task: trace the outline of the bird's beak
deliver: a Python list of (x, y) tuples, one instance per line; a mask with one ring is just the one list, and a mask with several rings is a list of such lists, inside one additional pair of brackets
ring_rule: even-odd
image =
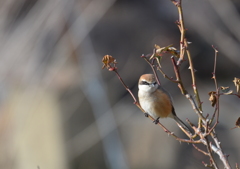
[(156, 85), (153, 83), (149, 86), (154, 87)]

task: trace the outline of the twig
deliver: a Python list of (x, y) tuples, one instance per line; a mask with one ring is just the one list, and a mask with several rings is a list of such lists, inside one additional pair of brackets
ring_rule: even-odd
[(185, 37), (186, 30), (185, 27), (183, 15), (182, 6), (182, 1), (180, 0), (179, 1), (171, 0), (173, 4), (177, 7), (179, 15), (179, 21), (177, 23), (178, 26), (181, 34), (180, 45), (180, 57), (177, 63), (179, 66), (184, 59), (184, 55), (186, 50), (190, 66), (191, 73), (192, 77), (192, 84), (193, 88), (198, 104), (199, 109), (202, 110), (202, 105), (201, 107), (202, 102), (200, 100), (199, 94), (197, 89), (195, 77), (195, 69), (194, 69), (190, 53), (188, 49), (188, 43)]
[(218, 139), (216, 135), (215, 130), (213, 130), (210, 134), (214, 141), (217, 147), (216, 147), (212, 145), (211, 144), (211, 148), (217, 155), (218, 153), (218, 155), (220, 159), (223, 163), (225, 168), (227, 169), (231, 169), (231, 167), (228, 161), (227, 156), (223, 153), (222, 148)]
[[(179, 21), (177, 21), (177, 26), (178, 26), (181, 33), (180, 48), (180, 57), (177, 63), (178, 64), (176, 64), (174, 59), (172, 58), (173, 65), (177, 80), (179, 80), (178, 84), (179, 88), (181, 91), (190, 102), (191, 103), (193, 108), (199, 117), (199, 124), (198, 128), (192, 127), (194, 129), (195, 133), (199, 135), (203, 144), (207, 146), (209, 154), (212, 150), (213, 151), (218, 154), (226, 169), (227, 168), (231, 168), (227, 160), (226, 156), (223, 155), (223, 152), (221, 148), (215, 133), (214, 129), (218, 122), (219, 114), (219, 110), (216, 110), (217, 118), (216, 122), (212, 129), (208, 130), (208, 126), (209, 124), (205, 117), (203, 116), (202, 111), (202, 103), (200, 100), (199, 94), (197, 88), (195, 76), (195, 70), (193, 66), (192, 58), (188, 49), (188, 43), (185, 37), (185, 30), (183, 16), (182, 8), (181, 4), (181, 0), (177, 1), (173, 0), (171, 0), (173, 4), (177, 6), (179, 15)], [(196, 104), (194, 100), (190, 94), (188, 94), (183, 85), (181, 81), (180, 72), (179, 74), (178, 66), (180, 65), (184, 58), (184, 54), (186, 51), (188, 58), (190, 66), (192, 81), (193, 90), (197, 100), (198, 106)], [(209, 133), (214, 140), (217, 147), (211, 144), (211, 146), (207, 140), (207, 136)], [(204, 135), (201, 131), (201, 127), (202, 125), (201, 121), (202, 121), (205, 128), (205, 133)], [(212, 162), (215, 168), (217, 167), (212, 156), (213, 155), (210, 155), (210, 159)], [(219, 106), (219, 102), (217, 105)], [(212, 165), (209, 167), (213, 167)]]
[(181, 78), (178, 67), (175, 60), (173, 56), (172, 55), (171, 59), (173, 66), (176, 77), (176, 81), (178, 81), (178, 86), (182, 94), (185, 95), (187, 94), (187, 91), (185, 89), (181, 80)]
[(179, 21), (177, 21), (177, 24), (179, 28), (181, 33), (180, 44), (180, 57), (177, 63), (177, 65), (180, 65), (181, 63), (184, 59), (185, 48), (184, 46), (185, 32), (186, 30), (184, 25), (184, 21), (182, 7), (182, 0), (177, 1), (173, 0), (171, 0), (173, 4), (177, 7), (179, 15)]
[(215, 160), (214, 159), (212, 153), (211, 144), (209, 142), (207, 137), (205, 137), (206, 143), (207, 143), (206, 146), (209, 153), (209, 156), (212, 163), (215, 168), (216, 169), (218, 169), (218, 167)]
[(197, 147), (195, 144), (192, 144), (195, 149), (200, 152), (207, 156), (209, 156), (209, 153), (206, 152)]
[(217, 58), (218, 51), (212, 44), (212, 48), (213, 48), (215, 52), (214, 67), (212, 75), (213, 74), (212, 80), (213, 79), (215, 84), (216, 92), (215, 97), (216, 95), (216, 101), (215, 110), (212, 116), (210, 123), (212, 123), (212, 122), (215, 117), (216, 114), (216, 119), (215, 123), (212, 128), (211, 130), (213, 130), (216, 126), (218, 124), (219, 116), (219, 100), (220, 96), (219, 93), (219, 89), (216, 76), (216, 72)]
[[(236, 96), (239, 98), (240, 98), (240, 95), (239, 94), (231, 93), (232, 94), (227, 94), (227, 95), (231, 95)], [(219, 97), (221, 95), (225, 95), (224, 93), (219, 93)]]
[(190, 67), (191, 74), (192, 80), (192, 85), (195, 96), (198, 104), (198, 107), (201, 111), (202, 109), (202, 103), (200, 99), (199, 93), (197, 87), (195, 75), (195, 70), (193, 64), (192, 58), (188, 48), (188, 44), (186, 39), (184, 39), (185, 49), (187, 54)]
[(159, 65), (157, 65), (157, 70), (159, 70), (162, 74), (164, 78), (166, 78), (172, 82), (176, 83), (180, 82), (176, 80), (173, 80), (172, 76), (171, 78), (165, 74), (163, 70), (161, 69)]
[(144, 59), (150, 66), (151, 67), (155, 77), (156, 77), (156, 78), (158, 85), (161, 85), (160, 81), (157, 75), (156, 71), (154, 67), (154, 61), (153, 59), (153, 63), (149, 63), (151, 62), (146, 58), (147, 57), (143, 55), (140, 57), (144, 58)]
[(215, 52), (215, 56), (214, 63), (213, 75), (212, 79), (214, 79), (216, 90), (217, 92), (218, 88), (218, 85), (216, 77), (216, 72), (217, 58), (218, 51), (212, 44), (212, 48), (213, 48)]

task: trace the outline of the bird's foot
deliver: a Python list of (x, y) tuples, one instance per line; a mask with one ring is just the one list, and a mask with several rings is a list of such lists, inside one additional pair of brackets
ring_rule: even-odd
[(159, 122), (159, 117), (153, 121), (153, 123), (158, 124)]
[(144, 113), (145, 117), (149, 117), (149, 114), (148, 113)]

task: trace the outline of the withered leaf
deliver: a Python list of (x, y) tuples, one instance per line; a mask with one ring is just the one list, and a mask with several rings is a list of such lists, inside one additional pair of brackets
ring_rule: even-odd
[(236, 126), (233, 128), (230, 129), (240, 128), (240, 117), (239, 117), (235, 124)]
[(216, 106), (215, 105), (217, 100), (216, 93), (215, 91), (212, 91), (208, 93), (210, 97), (209, 98), (210, 103), (211, 102), (212, 107)]
[(179, 53), (175, 47), (171, 47), (173, 46), (172, 44), (165, 47), (160, 47), (160, 46), (155, 44), (155, 48), (154, 53), (150, 58), (151, 60), (153, 57), (162, 56), (162, 54), (168, 52), (173, 55), (179, 58)]
[(229, 89), (231, 88), (222, 86), (220, 87), (222, 92), (224, 93), (222, 94), (228, 95), (234, 93), (232, 92), (234, 91)]
[(236, 122), (236, 126), (240, 127), (240, 116)]
[(235, 77), (233, 81), (235, 86), (236, 86), (236, 89), (239, 96), (240, 94), (240, 79)]

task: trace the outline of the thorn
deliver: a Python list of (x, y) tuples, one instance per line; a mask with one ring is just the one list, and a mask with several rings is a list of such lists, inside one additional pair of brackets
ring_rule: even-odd
[(224, 155), (227, 159), (230, 155), (228, 154), (224, 154)]
[(145, 58), (145, 55), (143, 54), (139, 57), (144, 58)]
[(174, 5), (179, 6), (180, 4), (180, 2), (174, 1), (177, 3)]
[(191, 44), (193, 43), (188, 41), (187, 44)]
[(180, 25), (179, 21), (177, 20), (176, 19), (175, 24)]
[(209, 166), (203, 161), (202, 160), (202, 164), (206, 167)]
[(215, 47), (214, 46), (213, 44), (212, 47), (217, 53), (218, 51), (219, 50)]
[[(194, 72), (197, 72), (196, 68), (195, 70), (194, 68)], [(188, 69), (191, 70), (191, 69), (190, 65)]]

